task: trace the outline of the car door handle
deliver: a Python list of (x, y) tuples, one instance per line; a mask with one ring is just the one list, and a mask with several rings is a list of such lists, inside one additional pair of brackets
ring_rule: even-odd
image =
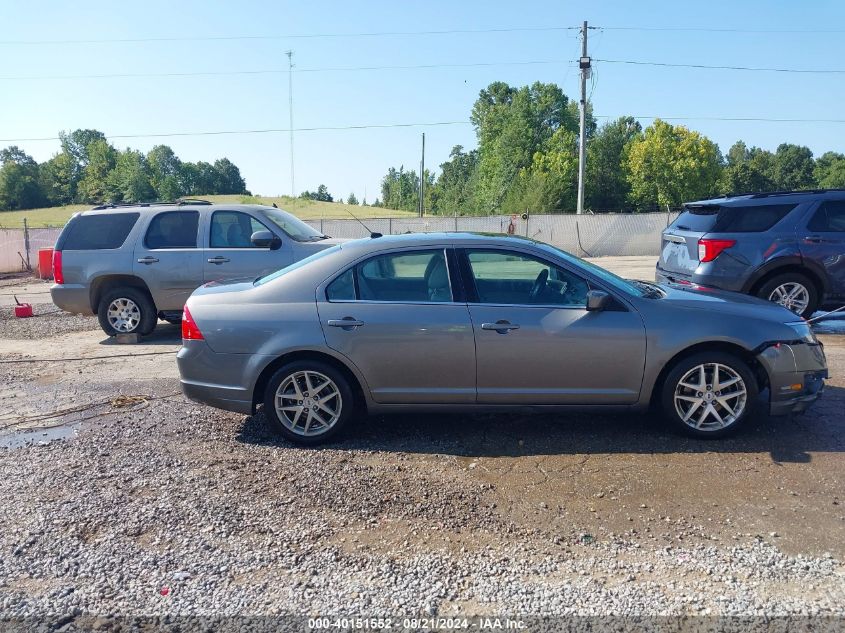
[(505, 320), (501, 320), (494, 323), (482, 323), (481, 328), (484, 330), (493, 330), (498, 332), (504, 334), (511, 330), (516, 330), (521, 327), (517, 324), (512, 324)]
[(357, 327), (365, 325), (363, 321), (357, 320), (351, 317), (345, 317), (342, 319), (331, 319), (327, 321), (328, 326), (334, 327), (349, 328)]
[(159, 262), (159, 259), (151, 256), (146, 256), (141, 258), (140, 258), (136, 261), (139, 263), (148, 265), (150, 264)]
[(225, 263), (230, 261), (230, 259), (222, 256), (218, 256), (211, 258), (207, 259), (208, 264), (209, 263), (216, 264), (220, 264)]

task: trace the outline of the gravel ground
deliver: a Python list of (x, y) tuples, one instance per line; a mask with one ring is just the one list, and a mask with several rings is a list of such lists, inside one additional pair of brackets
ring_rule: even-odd
[(90, 316), (73, 315), (59, 310), (51, 303), (38, 303), (33, 305), (34, 316), (30, 318), (15, 318), (13, 306), (0, 306), (0, 339), (15, 339), (40, 340), (58, 335), (95, 329), (99, 327), (96, 317)]
[(98, 331), (95, 319), (58, 314), (23, 320), (8, 319), (4, 307), (0, 324), (0, 354), (4, 359), (97, 357), (85, 362), (0, 364), (0, 447), (0, 481), (0, 617), (31, 623), (48, 616), (59, 629), (117, 628), (113, 616), (161, 616), (152, 628), (186, 625), (182, 616), (325, 614), (352, 616), (489, 615), (762, 616), (750, 623), (771, 631), (771, 616), (835, 615), (833, 631), (845, 614), (845, 380), (845, 336), (823, 335), (833, 376), (824, 399), (800, 419), (773, 419), (759, 413), (744, 432), (724, 442), (697, 442), (667, 433), (655, 417), (583, 414), (377, 417), (357, 422), (343, 441), (319, 450), (296, 448), (269, 435), (262, 417), (222, 412), (187, 401), (180, 395), (173, 355), (179, 344), (179, 327), (164, 325), (140, 346), (116, 346)]

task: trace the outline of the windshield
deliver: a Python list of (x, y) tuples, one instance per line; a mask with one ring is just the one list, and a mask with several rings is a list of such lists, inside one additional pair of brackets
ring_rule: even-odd
[(286, 235), (295, 240), (301, 242), (317, 241), (327, 237), (306, 223), (287, 212), (274, 208), (265, 208), (260, 211), (266, 218), (282, 230)]
[(288, 273), (300, 268), (304, 265), (338, 251), (342, 248), (339, 244), (319, 251), (310, 256), (296, 262), (286, 267), (262, 277), (257, 278), (254, 282), (254, 286), (259, 286), (279, 278)]
[(593, 263), (589, 262), (548, 244), (542, 244), (541, 247), (552, 252), (575, 266), (586, 269), (601, 280), (617, 290), (636, 297), (641, 297), (650, 296), (650, 292), (630, 281), (622, 278)]

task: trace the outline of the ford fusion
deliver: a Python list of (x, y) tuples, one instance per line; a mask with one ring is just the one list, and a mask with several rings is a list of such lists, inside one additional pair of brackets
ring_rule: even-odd
[(828, 373), (823, 348), (805, 321), (781, 306), (737, 293), (626, 280), (547, 244), (520, 238), (455, 233), (378, 236), (337, 245), (255, 281), (209, 284), (196, 290), (185, 305), (179, 365), (183, 392), (192, 399), (226, 410), (249, 414), (261, 409), (276, 432), (295, 443), (316, 444), (337, 435), (356, 414), (420, 410), (476, 411), (482, 409), (583, 407), (637, 409), (658, 406), (674, 428), (697, 437), (722, 437), (741, 427), (764, 391), (771, 415), (803, 411), (820, 396)]

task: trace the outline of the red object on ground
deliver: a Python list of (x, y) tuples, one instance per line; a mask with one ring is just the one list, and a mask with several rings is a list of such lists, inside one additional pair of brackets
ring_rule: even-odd
[(55, 283), (60, 285), (64, 284), (62, 264), (62, 252), (59, 250), (54, 250), (52, 254), (52, 271)]
[(164, 586), (159, 590), (160, 595), (165, 596), (167, 596), (168, 595), (170, 591), (169, 587), (165, 586)]
[(33, 312), (32, 305), (28, 303), (20, 303), (14, 307), (14, 313), (17, 318), (24, 318), (33, 316)]
[(53, 248), (45, 248), (43, 249), (39, 249), (38, 254), (38, 261), (39, 279), (48, 279), (53, 278)]

